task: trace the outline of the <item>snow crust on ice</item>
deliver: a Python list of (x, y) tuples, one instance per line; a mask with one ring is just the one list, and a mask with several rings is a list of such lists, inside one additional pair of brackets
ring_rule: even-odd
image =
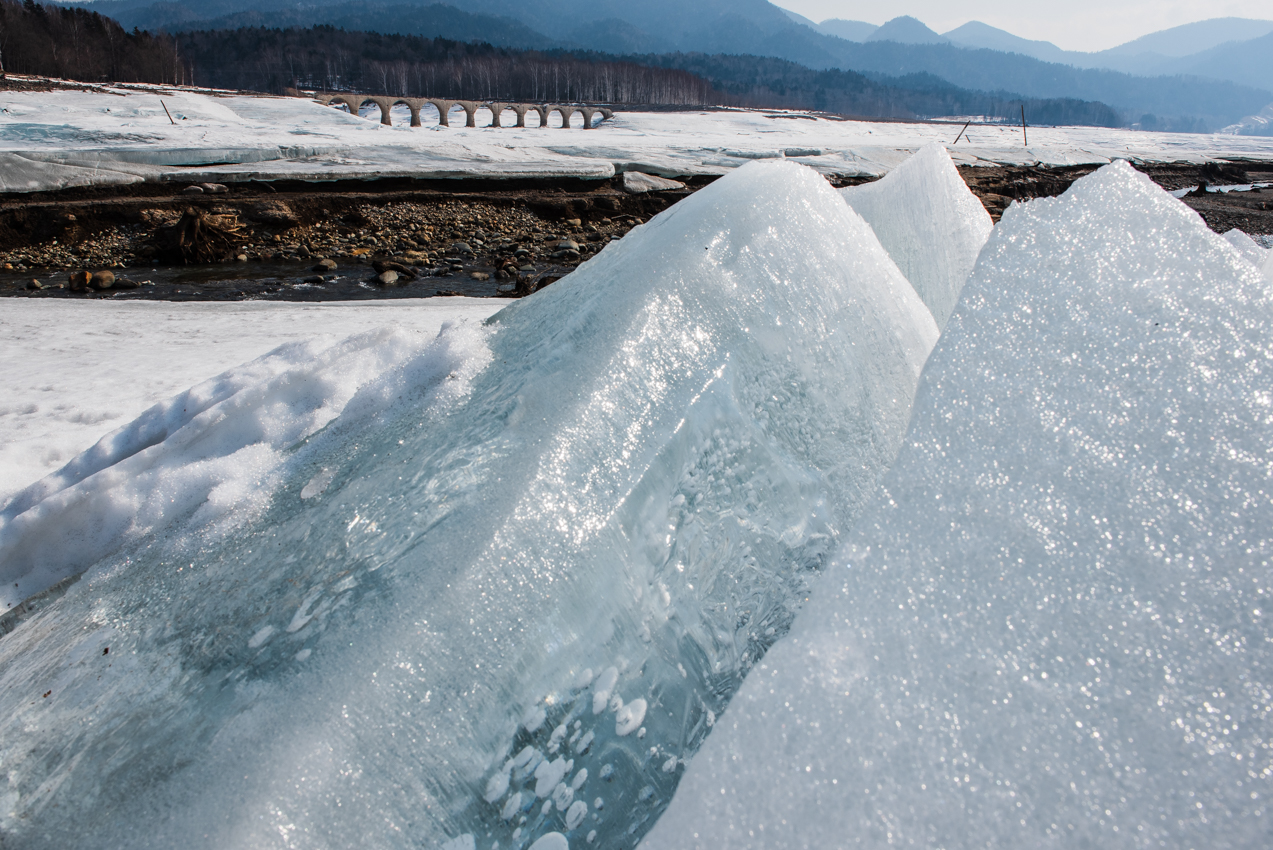
[(150, 407), (289, 342), (308, 342), (320, 348), (334, 344), (349, 335), (392, 325), (433, 337), (446, 322), (486, 319), (508, 303), (505, 299), (450, 299), (312, 304), (271, 302), (229, 304), (8, 299), (0, 315), (0, 360), (22, 366), (0, 372), (0, 509), (17, 492), (58, 469), (95, 444), (102, 436), (130, 423)]
[[(448, 326), (436, 337), (403, 328), (383, 328), (350, 337), (333, 345), (314, 341), (288, 344), (261, 358), (217, 376), (147, 410), (142, 416), (106, 437), (57, 471), (14, 495), (0, 511), (0, 603), (6, 609), (76, 574), (127, 543), (181, 519), (189, 526), (207, 529), (205, 545), (263, 511), (291, 450), (344, 412), (346, 419), (375, 419), (387, 394), (402, 393), (404, 384), (435, 387), (439, 395), (462, 393), (463, 378), (484, 365), (485, 349), (481, 334), (471, 328)], [(360, 400), (353, 410), (346, 409), (356, 396)]]
[[(3, 92), (0, 100), (0, 189), (22, 191), (137, 181), (220, 182), (293, 179), (314, 181), (402, 176), (429, 178), (568, 176), (600, 180), (631, 171), (666, 177), (723, 174), (756, 159), (794, 158), (824, 173), (881, 176), (929, 143), (950, 143), (959, 130), (955, 125), (858, 122), (782, 110), (715, 110), (708, 112), (650, 113), (622, 111), (593, 130), (522, 128), (408, 127), (405, 106), (393, 111), (394, 126), (381, 126), (376, 109), (361, 117), (302, 98), (250, 96), (185, 89), (117, 86), (101, 91)], [(1038, 128), (1030, 133), (1031, 147), (1021, 146), (1019, 130), (1000, 126), (972, 126), (951, 155), (958, 164), (1066, 165), (1109, 162), (1113, 159), (1203, 162), (1216, 159), (1267, 159), (1273, 156), (1273, 138), (1155, 133), (1094, 128)], [(489, 124), (489, 111), (480, 109), (478, 123)], [(174, 113), (175, 127), (164, 113), (161, 101)]]
[(1270, 645), (1273, 439), (1273, 303), (1267, 283), (1195, 214), (1121, 162), (1080, 180), (1063, 197), (1013, 205), (996, 228), (921, 380), (912, 426), (896, 464), (786, 638), (754, 670), (693, 762), (670, 808), (642, 845), (650, 848), (925, 846), (1257, 847), (1267, 843), (1273, 726), (1273, 668)]
[(849, 204), (868, 222), (886, 250), (925, 302), (940, 328), (944, 327), (994, 225), (991, 218), (960, 176), (944, 146), (931, 143), (877, 182), (840, 190)]
[[(0, 760), (7, 770), (0, 829), (23, 847), (134, 847), (431, 846), (478, 834), (505, 847), (630, 844), (666, 806), (682, 769), (747, 671), (783, 633), (840, 534), (865, 503), (901, 444), (920, 370), (938, 334), (934, 321), (864, 222), (816, 172), (781, 161), (743, 167), (645, 224), (553, 286), (507, 308), (481, 327), (459, 325), (424, 343), (398, 332), (352, 338), (322, 350), (283, 349), (146, 416), (19, 502), (34, 505), (2, 533), (14, 551), (41, 551), (22, 575), (67, 561), (86, 542), (105, 556), (0, 641)], [(228, 462), (254, 472), (221, 489), (207, 484)], [(124, 521), (148, 526), (106, 553)], [(57, 522), (22, 519), (51, 502)]]

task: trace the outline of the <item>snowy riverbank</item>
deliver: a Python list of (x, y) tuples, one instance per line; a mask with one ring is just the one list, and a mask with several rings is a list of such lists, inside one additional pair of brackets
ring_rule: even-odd
[[(373, 107), (365, 119), (304, 99), (116, 86), (95, 91), (7, 92), (0, 95), (0, 191), (27, 192), (87, 185), (122, 185), (139, 181), (216, 182), (385, 178), (520, 178), (571, 177), (605, 180), (619, 171), (639, 171), (668, 176), (719, 175), (755, 159), (791, 157), (826, 174), (879, 176), (929, 142), (953, 142), (960, 125), (846, 121), (812, 114), (762, 110), (645, 113), (622, 110), (595, 130), (409, 127), (406, 106), (395, 117), (395, 127), (382, 126)], [(1214, 159), (1273, 160), (1273, 140), (1257, 137), (1156, 133), (1083, 127), (1030, 129), (1027, 148), (1019, 127), (973, 126), (950, 152), (957, 163), (1072, 165), (1126, 159), (1149, 162), (1198, 162)], [(488, 110), (480, 110), (478, 124), (490, 124)]]

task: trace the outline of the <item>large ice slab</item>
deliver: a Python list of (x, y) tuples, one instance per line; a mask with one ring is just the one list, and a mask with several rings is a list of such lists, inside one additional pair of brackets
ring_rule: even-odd
[[(938, 329), (865, 223), (817, 173), (787, 162), (743, 167), (644, 225), (550, 288), (503, 311), (484, 326), (458, 325), (430, 341), (357, 337), (309, 356), (249, 364), (261, 378), (210, 386), (157, 410), (20, 499), (0, 537), (9, 584), (55, 565), (89, 571), (0, 641), (0, 760), (6, 771), (0, 830), (21, 847), (341, 847), (532, 846), (633, 846), (667, 803), (683, 768), (746, 673), (788, 626), (814, 575), (893, 459), (909, 419), (913, 390)], [(371, 377), (351, 389), (350, 363)]]
[(990, 216), (959, 175), (944, 145), (929, 144), (877, 182), (840, 190), (849, 204), (868, 222), (887, 251), (931, 311), (939, 327), (944, 327), (994, 225)]
[(1273, 304), (1267, 284), (1194, 214), (1123, 163), (1080, 180), (1063, 197), (1013, 206), (998, 225), (923, 376), (911, 431), (895, 467), (790, 632), (753, 672), (690, 767), (677, 796), (644, 845), (651, 848), (924, 846), (953, 848), (1094, 847), (1254, 847), (1268, 844), (1273, 755), (1273, 475)]

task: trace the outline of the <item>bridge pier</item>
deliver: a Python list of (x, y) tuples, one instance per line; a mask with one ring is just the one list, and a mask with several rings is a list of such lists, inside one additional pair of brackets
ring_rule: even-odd
[(516, 113), (517, 119), (516, 128), (526, 128), (525, 118), (527, 113), (531, 107), (525, 104), (510, 104), (506, 107)]
[(457, 101), (456, 103), (463, 108), (467, 116), (466, 127), (471, 128), (476, 128), (476, 111), (482, 104), (470, 101)]
[(456, 102), (443, 99), (428, 99), (427, 102), (435, 106), (439, 113), (439, 126), (449, 127), (449, 114), (450, 110)]
[(549, 112), (556, 112), (562, 116), (562, 129), (569, 129), (571, 126), (571, 116), (577, 111), (574, 107), (558, 105), (551, 108)]

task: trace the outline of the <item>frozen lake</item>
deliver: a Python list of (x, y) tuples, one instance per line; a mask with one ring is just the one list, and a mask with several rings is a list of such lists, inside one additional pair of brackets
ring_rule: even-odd
[[(667, 175), (720, 175), (756, 159), (790, 158), (829, 174), (879, 176), (927, 143), (953, 143), (963, 125), (849, 121), (820, 115), (772, 110), (726, 110), (691, 112), (622, 112), (593, 130), (438, 127), (381, 126), (376, 113), (361, 117), (305, 99), (122, 87), (95, 92), (7, 92), (0, 94), (0, 190), (33, 191), (79, 185), (124, 184), (144, 179), (186, 182), (265, 180), (329, 180), (386, 177), (450, 178), (473, 177), (521, 178), (550, 177), (608, 178), (621, 170)], [(1200, 162), (1212, 159), (1273, 159), (1273, 139), (1246, 136), (1173, 134), (1082, 127), (1030, 128), (1028, 148), (1018, 126), (973, 126), (950, 152), (956, 163), (1069, 165), (1108, 162), (1116, 158), (1150, 162)], [(489, 111), (480, 110), (478, 124), (489, 124)]]

